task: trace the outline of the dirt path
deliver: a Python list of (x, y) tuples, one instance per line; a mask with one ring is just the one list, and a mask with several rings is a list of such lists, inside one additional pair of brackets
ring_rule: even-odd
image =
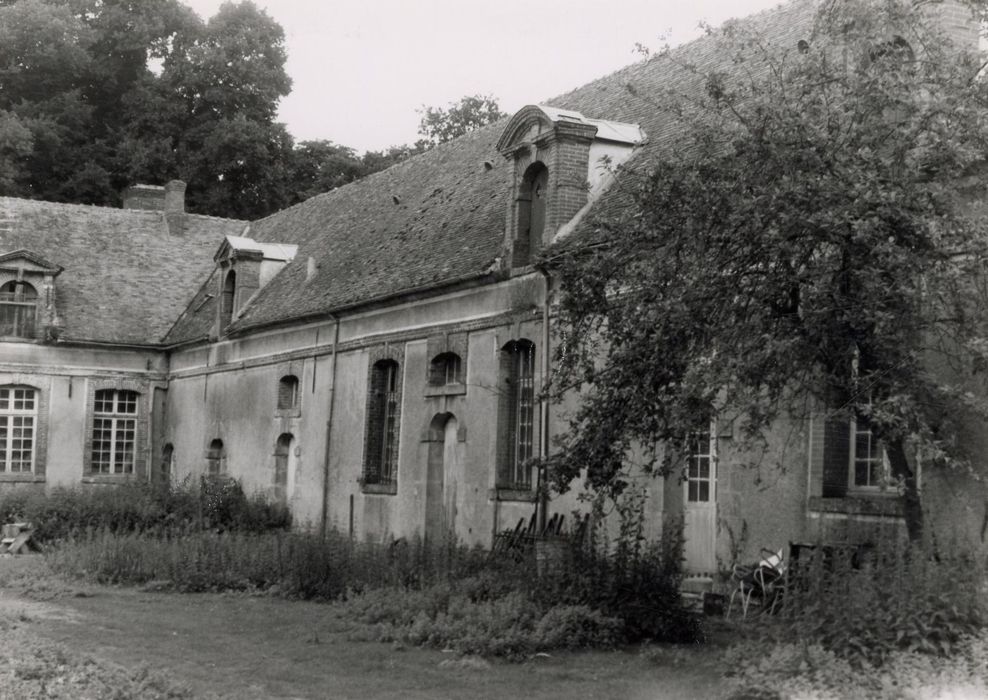
[[(441, 652), (357, 641), (331, 605), (237, 595), (156, 593), (105, 587), (73, 588), (37, 573), (24, 576), (0, 592), (0, 618), (35, 649), (56, 649), (56, 666), (66, 652), (92, 658), (99, 667), (126, 670), (131, 683), (143, 683), (150, 672), (158, 686), (175, 685), (160, 697), (262, 698), (539, 698), (567, 700), (582, 698), (712, 698), (724, 692), (714, 652), (677, 650), (647, 656), (631, 652), (560, 654), (522, 664), (489, 663), (478, 659), (463, 660)], [(135, 691), (134, 697), (159, 697), (148, 691)], [(24, 695), (28, 697), (64, 697), (60, 695)], [(0, 698), (17, 698), (0, 690)], [(0, 560), (0, 586), (5, 563)]]

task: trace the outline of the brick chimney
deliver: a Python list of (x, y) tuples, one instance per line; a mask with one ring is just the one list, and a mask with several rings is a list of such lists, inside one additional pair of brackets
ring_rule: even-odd
[(170, 235), (180, 235), (184, 233), (185, 215), (185, 201), (186, 183), (180, 180), (171, 180), (164, 186), (164, 212)]

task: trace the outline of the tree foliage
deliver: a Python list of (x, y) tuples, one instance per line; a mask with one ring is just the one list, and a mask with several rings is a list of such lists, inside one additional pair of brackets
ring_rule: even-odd
[[(648, 166), (620, 175), (626, 207), (599, 218), (592, 231), (548, 249), (543, 262), (555, 268), (563, 293), (559, 304), (564, 330), (557, 352), (556, 395), (584, 386), (583, 401), (551, 467), (552, 482), (561, 490), (581, 474), (592, 488), (620, 491), (630, 454), (640, 455), (647, 469), (675, 474), (690, 438), (717, 419), (734, 418), (749, 449), (763, 441), (780, 419), (823, 406), (828, 416), (865, 422), (883, 442), (904, 498), (910, 534), (918, 538), (923, 523), (911, 454), (920, 450), (924, 465), (973, 466), (961, 440), (966, 419), (986, 415), (976, 391), (988, 344), (983, 260), (988, 251), (984, 216), (978, 207), (988, 135), (988, 85), (978, 77), (983, 57), (941, 35), (926, 6), (901, 0), (823, 3), (806, 42), (798, 47), (776, 44), (746, 24), (730, 25), (712, 39), (727, 59), (716, 71), (680, 64), (695, 88), (662, 96), (655, 106), (679, 122), (678, 134)], [(653, 59), (675, 62), (675, 53)]]
[(425, 138), (427, 142), (434, 145), (446, 142), (505, 117), (507, 115), (500, 110), (497, 99), (492, 96), (471, 95), (462, 97), (458, 102), (451, 103), (446, 107), (424, 107), (419, 111), (421, 118), (418, 133)]

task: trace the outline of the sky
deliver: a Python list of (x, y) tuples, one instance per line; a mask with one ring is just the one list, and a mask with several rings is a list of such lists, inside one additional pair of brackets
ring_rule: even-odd
[[(415, 142), (422, 106), (446, 106), (468, 94), (494, 95), (503, 111), (513, 112), (525, 105), (545, 101), (641, 59), (637, 44), (656, 50), (665, 44), (676, 45), (700, 36), (699, 22), (717, 24), (780, 4), (776, 0), (422, 0), (254, 0), (285, 29), (288, 58), (286, 68), (293, 81), (293, 92), (281, 101), (279, 116), (297, 141), (324, 139), (362, 151)], [(213, 15), (224, 0), (183, 0), (205, 19)]]

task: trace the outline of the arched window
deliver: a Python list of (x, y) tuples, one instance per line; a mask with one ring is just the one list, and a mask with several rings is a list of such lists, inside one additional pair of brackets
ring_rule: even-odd
[(20, 474), (31, 473), (34, 468), (37, 447), (36, 441), (38, 410), (38, 395), (35, 389), (25, 386), (1, 386), (0, 391), (0, 474)]
[(25, 338), (34, 338), (36, 333), (37, 292), (30, 284), (20, 281), (10, 281), (0, 286), (0, 336), (5, 336)]
[(498, 467), (497, 480), (499, 488), (526, 490), (531, 488), (531, 469), (528, 463), (532, 456), (535, 440), (535, 394), (534, 390), (535, 362), (535, 345), (529, 340), (521, 339), (507, 343), (502, 349), (500, 362), (501, 390), (499, 398), (498, 453)]
[(277, 406), (278, 410), (290, 410), (298, 407), (299, 397), (299, 379), (294, 375), (285, 375), (279, 380)]
[(222, 440), (217, 438), (211, 441), (206, 454), (206, 474), (212, 476), (222, 475), (226, 473), (226, 455), (224, 445)]
[(221, 331), (232, 321), (235, 309), (236, 273), (231, 270), (226, 274), (221, 299), (220, 317)]
[(523, 176), (518, 196), (516, 249), (520, 248), (524, 251), (522, 255), (515, 254), (515, 260), (523, 264), (530, 264), (535, 255), (540, 251), (544, 244), (544, 235), (547, 213), (546, 208), (548, 180), (548, 169), (542, 162), (535, 162), (527, 168)]
[(112, 389), (103, 389), (95, 392), (91, 459), (90, 468), (92, 474), (132, 474), (134, 470), (137, 434), (137, 424), (140, 394), (136, 391)]
[(162, 449), (161, 458), (158, 477), (160, 482), (166, 484), (170, 483), (173, 475), (174, 446), (170, 443), (166, 443)]
[(429, 383), (434, 386), (458, 385), (463, 383), (462, 361), (458, 354), (451, 352), (445, 352), (436, 356), (430, 363)]
[(376, 362), (371, 369), (368, 403), (364, 477), (364, 484), (374, 484), (389, 485), (395, 483), (398, 463), (398, 447), (400, 408), (400, 368), (396, 361), (388, 359)]
[(277, 441), (274, 454), (275, 461), (274, 478), (274, 490), (275, 500), (282, 504), (287, 503), (288, 495), (289, 471), (289, 465), (293, 440), (293, 435), (287, 433), (280, 435)]

